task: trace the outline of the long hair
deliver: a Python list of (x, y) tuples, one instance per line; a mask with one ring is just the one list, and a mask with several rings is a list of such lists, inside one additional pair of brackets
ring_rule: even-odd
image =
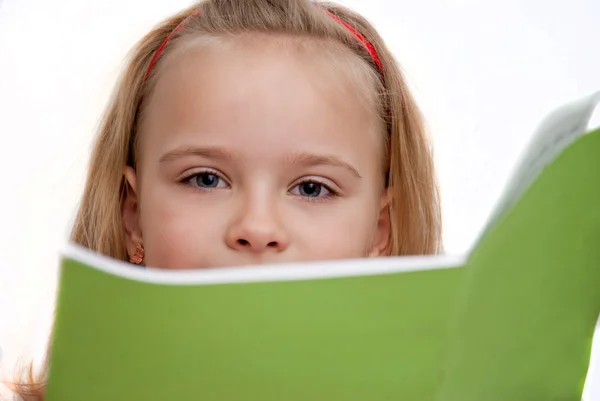
[[(295, 36), (340, 44), (350, 49), (371, 67), (380, 115), (386, 129), (383, 140), (386, 153), (387, 183), (391, 198), (389, 210), (391, 227), (387, 255), (435, 254), (441, 251), (441, 214), (431, 146), (425, 132), (422, 116), (409, 90), (398, 64), (372, 25), (362, 17), (348, 9), (335, 4), (305, 0), (205, 0), (165, 20), (139, 41), (130, 54), (126, 68), (117, 85), (103, 117), (93, 149), (83, 194), (70, 239), (80, 245), (113, 258), (127, 260), (122, 214), (122, 203), (128, 187), (122, 175), (125, 165), (135, 165), (138, 127), (143, 116), (144, 101), (152, 92), (162, 62), (185, 38), (255, 33)], [(45, 387), (46, 370), (45, 363), (37, 376), (31, 366), (12, 387), (23, 400), (42, 401)], [(358, 31), (372, 44), (380, 59), (382, 72), (378, 69), (368, 51), (349, 31), (323, 11), (327, 11), (341, 19)], [(162, 52), (152, 73), (146, 81), (145, 76), (152, 58), (159, 47), (181, 22), (196, 12), (185, 27), (176, 33)]]

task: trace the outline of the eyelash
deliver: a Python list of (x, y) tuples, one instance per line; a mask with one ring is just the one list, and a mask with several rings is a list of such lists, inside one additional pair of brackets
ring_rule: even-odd
[(219, 188), (200, 188), (192, 185), (188, 182), (195, 177), (204, 174), (213, 175), (224, 181), (230, 187), (229, 181), (219, 172), (215, 170), (211, 169), (205, 169), (203, 170), (198, 170), (190, 172), (185, 174), (179, 178), (178, 183), (185, 186), (192, 187), (192, 189), (204, 192), (213, 190)]
[(321, 186), (329, 192), (328, 194), (322, 197), (316, 197), (316, 198), (304, 196), (294, 195), (293, 196), (301, 198), (303, 201), (314, 202), (326, 202), (332, 199), (340, 196), (339, 192), (338, 192), (331, 188), (331, 186), (324, 183), (318, 180), (309, 178), (295, 183), (291, 188), (295, 188), (300, 185), (309, 183), (313, 183)]
[[(295, 183), (288, 192), (292, 189), (298, 187), (299, 185), (311, 183), (322, 186), (329, 193), (322, 197), (312, 197), (297, 195), (292, 195), (300, 198), (304, 201), (313, 202), (324, 202), (340, 196), (339, 192), (335, 190), (329, 185), (316, 179), (312, 179), (308, 178)], [(229, 181), (218, 171), (211, 169), (207, 169), (203, 170), (196, 170), (183, 175), (178, 179), (178, 183), (185, 186), (191, 187), (195, 190), (202, 191), (202, 192), (211, 191), (218, 188), (200, 188), (192, 185), (188, 182), (195, 177), (204, 174), (209, 174), (217, 177), (222, 180), (230, 187)]]

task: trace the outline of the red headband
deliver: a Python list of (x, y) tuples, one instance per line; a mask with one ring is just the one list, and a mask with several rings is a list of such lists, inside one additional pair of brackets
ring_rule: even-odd
[[(348, 30), (366, 49), (376, 65), (381, 75), (383, 76), (383, 70), (381, 62), (373, 45), (357, 30), (339, 17), (326, 10), (326, 12), (330, 17)], [(173, 35), (187, 25), (188, 21), (195, 16), (200, 15), (200, 11), (196, 11), (186, 18), (170, 33), (157, 50), (152, 59), (147, 70), (145, 80), (147, 80), (160, 55), (169, 41), (170, 41)]]

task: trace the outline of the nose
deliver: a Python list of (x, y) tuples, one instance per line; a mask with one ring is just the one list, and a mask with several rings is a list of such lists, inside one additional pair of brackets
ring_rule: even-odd
[(289, 239), (283, 223), (274, 205), (269, 205), (264, 202), (246, 202), (245, 207), (241, 208), (239, 215), (230, 225), (227, 231), (226, 240), (228, 247), (240, 252), (246, 252), (258, 254), (263, 253), (276, 253), (284, 251), (289, 246)]

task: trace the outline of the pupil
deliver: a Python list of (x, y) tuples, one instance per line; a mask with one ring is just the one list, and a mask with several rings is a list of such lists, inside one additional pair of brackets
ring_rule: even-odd
[(216, 175), (212, 174), (201, 174), (197, 176), (198, 185), (204, 187), (216, 187), (218, 183), (218, 178)]
[(315, 197), (319, 195), (321, 191), (321, 185), (316, 183), (309, 182), (307, 183), (303, 183), (301, 186), (301, 191), (300, 191), (303, 196)]

